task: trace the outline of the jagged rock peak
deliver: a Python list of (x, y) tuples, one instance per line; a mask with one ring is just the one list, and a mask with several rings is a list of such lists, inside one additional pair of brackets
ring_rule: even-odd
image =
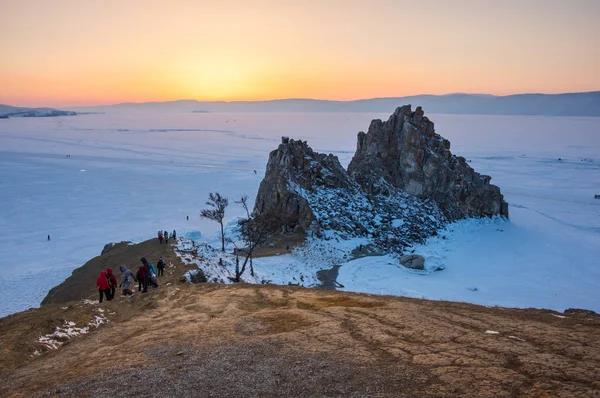
[(283, 219), (291, 220), (290, 228), (299, 228), (308, 230), (315, 219), (313, 212), (302, 191), (312, 191), (318, 187), (329, 188), (344, 188), (349, 187), (351, 183), (347, 173), (341, 165), (337, 157), (331, 154), (327, 155), (314, 152), (305, 141), (289, 139), (288, 137), (282, 137), (282, 142), (277, 149), (270, 153), (265, 176), (260, 185), (255, 203), (254, 213), (258, 214), (268, 211), (280, 215)]
[(508, 207), (498, 187), (490, 184), (491, 177), (477, 173), (468, 164), (465, 158), (453, 155), (450, 151), (450, 142), (436, 133), (432, 122), (425, 116), (421, 106), (413, 112), (410, 104), (397, 108), (387, 121), (373, 120), (367, 133), (359, 132), (356, 152), (348, 168), (349, 175), (369, 194), (389, 194), (390, 187), (401, 189), (414, 196), (434, 200), (450, 220), (473, 216), (490, 216), (499, 214), (508, 217)]

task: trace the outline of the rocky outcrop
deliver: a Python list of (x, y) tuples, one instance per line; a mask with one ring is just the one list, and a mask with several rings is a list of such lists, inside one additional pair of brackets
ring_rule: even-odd
[(420, 107), (413, 113), (409, 105), (397, 109), (387, 122), (373, 121), (368, 133), (359, 133), (357, 150), (347, 173), (335, 156), (316, 153), (305, 142), (283, 138), (278, 148), (270, 153), (265, 176), (260, 185), (254, 208), (254, 215), (269, 214), (286, 221), (281, 223), (284, 230), (302, 231), (347, 239), (354, 237), (365, 237), (376, 246), (398, 252), (416, 242), (422, 242), (452, 220), (472, 216), (509, 215), (498, 186), (489, 185), (490, 177), (474, 172), (464, 158), (451, 155), (449, 142), (434, 132), (433, 123), (426, 119)]
[(431, 199), (438, 203), (446, 216), (453, 220), (467, 217), (501, 215), (508, 217), (508, 208), (498, 187), (490, 184), (491, 177), (477, 173), (468, 164), (465, 158), (453, 155), (450, 150), (450, 142), (434, 132), (434, 124), (425, 116), (421, 106), (412, 112), (410, 104), (397, 108), (387, 121), (373, 120), (367, 133), (362, 132), (358, 134), (357, 150), (348, 168), (349, 175), (367, 192), (374, 195), (390, 193), (391, 187), (401, 189), (414, 196)]
[(258, 214), (266, 212), (272, 212), (288, 222), (287, 228), (308, 230), (314, 227), (315, 216), (306, 198), (305, 192), (315, 190), (319, 188), (346, 188), (351, 185), (349, 177), (336, 156), (330, 154), (326, 155), (314, 152), (305, 141), (289, 139), (283, 136), (282, 142), (277, 149), (270, 153), (265, 176), (260, 185), (255, 204), (254, 212)]

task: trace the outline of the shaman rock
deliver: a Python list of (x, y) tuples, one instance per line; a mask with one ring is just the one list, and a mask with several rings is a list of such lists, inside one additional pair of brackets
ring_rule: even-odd
[(459, 219), (464, 217), (502, 215), (508, 218), (508, 207), (498, 187), (490, 184), (491, 177), (477, 173), (467, 163), (466, 159), (452, 154), (448, 140), (435, 133), (434, 124), (425, 116), (421, 106), (412, 112), (410, 104), (397, 108), (387, 121), (373, 120), (367, 133), (359, 132), (356, 152), (348, 168), (349, 175), (370, 195), (390, 194), (390, 188), (399, 188), (416, 197), (434, 200), (449, 219)]
[(277, 149), (270, 153), (265, 176), (260, 185), (255, 203), (254, 214), (261, 214), (271, 212), (281, 219), (288, 220), (284, 227), (288, 229), (308, 231), (318, 229), (314, 222), (316, 218), (306, 198), (305, 192), (314, 190), (318, 188), (345, 188), (350, 186), (350, 181), (347, 173), (340, 163), (337, 157), (331, 154), (327, 155), (314, 152), (305, 141), (289, 139), (288, 137), (282, 137), (282, 142)]

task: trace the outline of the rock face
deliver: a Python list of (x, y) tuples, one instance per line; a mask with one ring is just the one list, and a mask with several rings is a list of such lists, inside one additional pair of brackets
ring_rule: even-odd
[(280, 146), (270, 153), (265, 176), (260, 185), (255, 203), (254, 214), (272, 214), (285, 221), (284, 229), (311, 233), (344, 239), (361, 236), (378, 247), (397, 252), (416, 242), (422, 242), (452, 220), (473, 216), (508, 215), (507, 207), (498, 187), (489, 184), (490, 178), (475, 172), (462, 157), (457, 157), (450, 152), (450, 143), (434, 132), (433, 123), (423, 116), (421, 108), (412, 113), (410, 105), (397, 109), (387, 122), (373, 120), (367, 134), (361, 132), (358, 136), (358, 148), (346, 173), (336, 156), (316, 153), (304, 142), (283, 137)]
[(399, 188), (414, 196), (431, 199), (438, 203), (445, 215), (452, 220), (474, 216), (490, 216), (499, 214), (508, 217), (508, 208), (498, 187), (490, 184), (491, 177), (479, 174), (472, 169), (463, 157), (453, 155), (450, 151), (450, 142), (434, 132), (434, 124), (425, 116), (421, 106), (412, 112), (410, 104), (397, 108), (387, 121), (373, 120), (367, 133), (362, 132), (358, 134), (357, 150), (348, 168), (349, 175), (367, 192), (373, 195), (390, 193), (390, 187)]
[(320, 187), (325, 188), (345, 188), (351, 185), (349, 177), (336, 156), (316, 153), (308, 146), (306, 141), (294, 140), (283, 137), (282, 142), (277, 149), (270, 153), (265, 176), (259, 187), (254, 209), (255, 213), (272, 212), (281, 215), (281, 219), (290, 220), (289, 228), (308, 230), (315, 220), (315, 216), (306, 198), (305, 192), (314, 190)]

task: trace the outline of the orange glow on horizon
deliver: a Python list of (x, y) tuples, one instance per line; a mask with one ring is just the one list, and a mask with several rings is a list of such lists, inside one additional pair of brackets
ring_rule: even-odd
[(218, 2), (183, 0), (168, 3), (156, 0), (122, 2), (115, 0), (80, 2), (69, 0), (50, 2), (28, 2), (4, 0), (0, 20), (0, 103), (25, 106), (75, 106), (187, 99), (206, 100), (260, 100), (290, 98), (309, 98), (339, 100), (462, 92), (504, 95), (526, 92), (553, 93), (600, 90), (600, 54), (595, 47), (600, 40), (600, 31), (594, 21), (600, 14), (600, 2), (580, 0), (570, 2), (533, 0), (525, 2), (510, 0), (504, 2), (457, 0), (451, 2), (384, 0), (332, 0), (295, 2), (260, 0), (251, 4), (229, 0)]

